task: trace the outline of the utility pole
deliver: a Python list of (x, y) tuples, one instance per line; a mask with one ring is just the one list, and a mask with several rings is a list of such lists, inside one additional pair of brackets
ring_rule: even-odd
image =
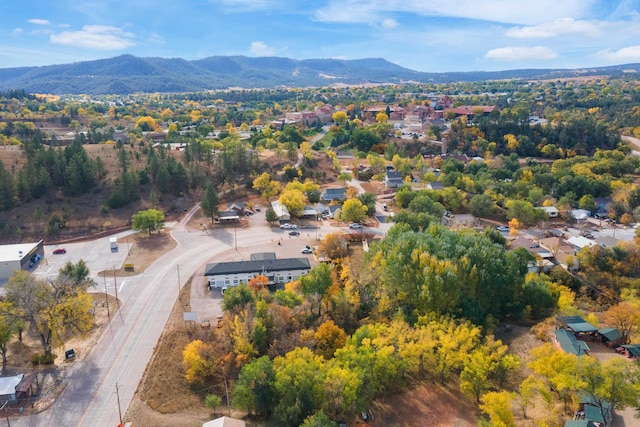
[(107, 310), (108, 316), (109, 322), (110, 320), (110, 312), (108, 300), (107, 285), (106, 280), (106, 276), (103, 275), (105, 292), (105, 298)]
[(180, 270), (179, 263), (176, 267), (178, 280), (178, 297), (180, 293)]
[(116, 382), (116, 390), (118, 409), (119, 415), (120, 425), (123, 425), (121, 409), (120, 403), (119, 394), (118, 384)]
[(115, 296), (117, 305), (119, 306), (118, 294), (118, 290), (117, 286), (116, 279), (115, 265), (112, 266), (114, 282), (115, 292)]

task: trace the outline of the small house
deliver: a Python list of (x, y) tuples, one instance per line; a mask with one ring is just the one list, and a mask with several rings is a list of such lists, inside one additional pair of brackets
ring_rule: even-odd
[(0, 377), (0, 402), (11, 401), (17, 400), (16, 394), (16, 390), (24, 378), (24, 374), (19, 374), (19, 375), (8, 377)]
[(443, 183), (438, 181), (431, 181), (426, 184), (426, 188), (430, 190), (438, 191), (442, 191), (445, 188)]
[(632, 345), (624, 345), (620, 346), (625, 350), (625, 356), (633, 360), (640, 359), (640, 344), (636, 344)]
[(401, 173), (396, 171), (391, 170), (387, 170), (384, 180), (385, 186), (388, 188), (397, 188), (404, 184), (404, 179)]
[(290, 221), (291, 218), (288, 209), (277, 200), (271, 202), (272, 207), (278, 218), (281, 222), (286, 221)]
[(545, 212), (548, 218), (557, 218), (559, 215), (559, 210), (554, 206), (546, 206), (541, 208), (539, 209), (541, 209)]
[(621, 344), (623, 338), (621, 332), (616, 328), (609, 327), (598, 330), (598, 335), (600, 339), (601, 343), (608, 347), (615, 347)]

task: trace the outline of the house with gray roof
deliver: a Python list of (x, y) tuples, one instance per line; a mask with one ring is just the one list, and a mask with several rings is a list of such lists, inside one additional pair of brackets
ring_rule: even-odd
[(401, 173), (397, 171), (389, 170), (387, 170), (386, 173), (384, 181), (386, 187), (391, 188), (395, 188), (400, 187), (403, 183), (404, 185), (404, 179)]
[(344, 201), (346, 198), (346, 187), (333, 187), (325, 189), (321, 196), (321, 200), (326, 202), (330, 202), (334, 200), (339, 201)]

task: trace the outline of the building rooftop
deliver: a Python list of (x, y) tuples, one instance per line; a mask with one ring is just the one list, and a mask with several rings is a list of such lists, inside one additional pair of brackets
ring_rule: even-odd
[(561, 348), (567, 353), (574, 354), (578, 356), (582, 355), (587, 354), (590, 350), (588, 346), (585, 342), (577, 340), (571, 332), (564, 329), (557, 329), (555, 333), (556, 338)]
[(292, 270), (301, 270), (310, 269), (310, 264), (308, 258), (285, 258), (281, 259), (267, 259), (261, 260), (239, 261), (225, 262), (206, 264), (204, 276), (228, 274), (253, 273), (263, 271), (267, 273), (275, 271)]
[(41, 242), (31, 243), (27, 243), (4, 245), (0, 245), (0, 262), (16, 261), (20, 261), (27, 254), (36, 246)]

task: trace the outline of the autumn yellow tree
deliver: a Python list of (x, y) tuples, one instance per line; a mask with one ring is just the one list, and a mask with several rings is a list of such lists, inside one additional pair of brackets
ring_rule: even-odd
[(191, 384), (197, 386), (207, 384), (216, 373), (216, 365), (212, 349), (210, 345), (200, 340), (193, 340), (183, 349), (183, 364), (185, 368), (185, 379)]
[(336, 350), (343, 347), (345, 345), (347, 337), (346, 333), (331, 320), (328, 320), (321, 324), (318, 328), (314, 335), (315, 343), (315, 353), (322, 356), (327, 360), (332, 358)]
[(345, 124), (347, 120), (347, 116), (346, 112), (342, 111), (335, 111), (337, 112), (333, 113), (332, 118), (335, 123), (339, 125), (343, 125)]
[(640, 307), (630, 302), (625, 301), (613, 306), (605, 312), (603, 317), (605, 323), (618, 329), (622, 335), (624, 344), (629, 344), (631, 337), (640, 332)]
[(500, 392), (490, 392), (484, 395), (481, 399), (480, 409), (489, 416), (492, 427), (515, 427), (515, 423), (513, 414), (511, 411), (511, 402), (515, 397), (514, 393), (504, 391)]

